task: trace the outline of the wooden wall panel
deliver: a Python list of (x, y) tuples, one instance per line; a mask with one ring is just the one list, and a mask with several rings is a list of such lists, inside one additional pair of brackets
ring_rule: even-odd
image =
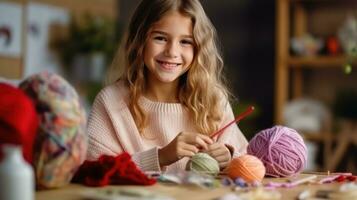
[[(16, 79), (21, 78), (22, 72), (23, 55), (21, 55), (21, 57), (20, 58), (16, 58), (10, 57), (0, 56), (0, 77), (3, 77), (11, 79)], [(26, 0), (5, 0), (1, 2), (17, 3), (24, 4)], [(23, 52), (25, 42), (26, 41), (22, 40), (22, 54), (23, 54), (24, 50)], [(23, 31), (24, 29), (24, 23), (23, 25)], [(21, 38), (24, 38), (24, 34), (23, 32), (23, 37)]]
[(0, 57), (0, 77), (3, 77), (11, 79), (17, 79), (21, 78), (22, 72), (22, 59), (16, 58)]
[(47, 4), (66, 8), (70, 10), (75, 16), (79, 16), (87, 12), (98, 15), (103, 16), (114, 18), (116, 18), (118, 13), (117, 11), (118, 7), (117, 4), (118, 0), (60, 0), (62, 1), (56, 0), (33, 0), (30, 2), (35, 2)]

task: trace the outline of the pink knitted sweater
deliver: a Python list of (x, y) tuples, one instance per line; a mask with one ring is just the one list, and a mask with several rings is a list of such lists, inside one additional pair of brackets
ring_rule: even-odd
[[(116, 155), (125, 151), (132, 155), (133, 161), (144, 171), (161, 171), (158, 159), (158, 149), (166, 145), (176, 137), (179, 132), (186, 131), (195, 132), (194, 125), (189, 117), (188, 111), (180, 103), (170, 103), (154, 102), (144, 97), (139, 98), (139, 103), (148, 115), (148, 125), (144, 130), (143, 134), (140, 134), (128, 107), (128, 90), (121, 81), (104, 88), (95, 99), (89, 119), (87, 128), (89, 140), (89, 145), (87, 155), (87, 160), (96, 160), (101, 155)], [(233, 125), (225, 130), (225, 132), (216, 140), (233, 147), (233, 157), (246, 153), (247, 141), (237, 126)], [(223, 126), (234, 118), (232, 110), (228, 102), (224, 108), (225, 115), (220, 126)], [(166, 167), (166, 170), (171, 171), (179, 169), (184, 169), (188, 158), (184, 158)]]

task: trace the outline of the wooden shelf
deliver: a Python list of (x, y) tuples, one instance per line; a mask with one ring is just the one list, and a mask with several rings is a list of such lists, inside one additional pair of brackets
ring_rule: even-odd
[(330, 4), (346, 3), (355, 3), (355, 0), (341, 0), (337, 1), (335, 0), (287, 0), (291, 3), (299, 3), (312, 4), (321, 3), (328, 4), (332, 5)]
[(318, 132), (314, 133), (308, 132), (310, 133), (304, 132), (300, 134), (302, 135), (301, 136), (306, 140), (316, 142), (323, 142), (326, 138), (327, 137), (333, 136), (332, 135), (332, 133), (324, 132)]
[[(295, 68), (298, 67), (316, 67), (320, 68), (333, 67), (341, 67), (348, 62), (348, 60), (347, 56), (319, 56), (303, 57), (291, 56), (293, 57), (288, 57), (287, 62), (289, 67)], [(356, 61), (354, 61), (353, 64), (356, 64)]]

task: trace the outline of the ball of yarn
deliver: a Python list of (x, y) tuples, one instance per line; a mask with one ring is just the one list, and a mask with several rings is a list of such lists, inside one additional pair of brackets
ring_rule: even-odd
[(253, 137), (253, 139), (249, 142), (248, 149), (247, 148), (248, 153), (257, 157), (262, 160), (266, 168), (266, 174), (273, 177), (285, 177), (293, 175), (298, 173), (302, 171), (306, 165), (307, 159), (307, 149), (302, 138), (296, 130), (287, 127), (281, 126), (275, 126), (271, 128), (263, 130)]
[(196, 153), (188, 162), (186, 168), (186, 170), (194, 171), (195, 172), (207, 174), (216, 176), (219, 172), (220, 171), (219, 164), (216, 160), (209, 155), (205, 153)]
[(85, 133), (86, 119), (86, 115), (75, 90), (68, 82), (59, 76), (52, 73), (44, 72), (29, 77), (22, 82), (19, 87), (31, 97), (36, 106), (37, 113), (40, 119), (39, 130), (35, 141), (34, 156), (34, 163), (37, 186), (43, 188), (51, 188), (63, 186), (70, 182), (75, 172), (85, 159), (87, 147), (87, 141)]
[[(0, 145), (5, 144), (11, 144), (20, 145), (22, 149), (25, 160), (30, 163), (32, 162), (33, 145), (37, 131), (38, 125), (38, 120), (35, 108), (30, 98), (21, 90), (5, 83), (0, 83)], [(0, 151), (0, 159), (2, 157)]]
[(242, 155), (242, 156), (232, 159), (226, 170), (229, 177), (234, 180), (235, 179), (239, 177), (240, 178), (244, 179), (246, 182), (250, 183), (257, 182), (255, 181), (261, 182), (265, 175), (265, 168), (263, 163), (257, 157), (250, 155)]

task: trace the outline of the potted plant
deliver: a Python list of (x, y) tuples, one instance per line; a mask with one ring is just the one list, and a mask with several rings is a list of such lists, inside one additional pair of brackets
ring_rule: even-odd
[(84, 17), (79, 20), (72, 20), (70, 24), (67, 37), (61, 40), (58, 40), (55, 45), (59, 53), (66, 72), (68, 73), (70, 79), (80, 81), (88, 81), (101, 82), (103, 73), (108, 63), (112, 58), (114, 51), (117, 46), (116, 42), (118, 41), (119, 35), (116, 30), (116, 26), (113, 21), (106, 18), (86, 14)]

